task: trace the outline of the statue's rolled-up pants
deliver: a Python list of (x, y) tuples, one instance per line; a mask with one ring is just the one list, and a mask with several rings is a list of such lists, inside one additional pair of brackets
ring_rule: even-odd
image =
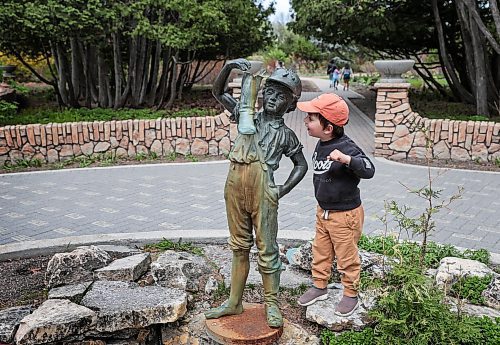
[(277, 218), (278, 202), (278, 190), (270, 178), (265, 165), (258, 161), (247, 164), (231, 162), (230, 169), (226, 182), (224, 195), (225, 197), (227, 216), (230, 234), (229, 245), (233, 251), (249, 251), (253, 244), (253, 229), (255, 229), (256, 244), (259, 252), (258, 259), (259, 271), (264, 274), (270, 274), (281, 270), (281, 262), (279, 258), (279, 249), (276, 241), (278, 228)]

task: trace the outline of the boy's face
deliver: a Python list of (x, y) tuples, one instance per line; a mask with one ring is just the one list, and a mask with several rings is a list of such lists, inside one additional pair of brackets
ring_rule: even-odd
[(264, 112), (269, 115), (276, 116), (282, 116), (288, 109), (290, 105), (293, 100), (291, 92), (288, 88), (279, 84), (275, 83), (270, 83), (265, 86), (263, 93), (263, 104)]
[(307, 131), (310, 136), (318, 138), (322, 141), (326, 141), (332, 139), (333, 135), (333, 127), (329, 124), (325, 129), (319, 119), (319, 114), (315, 113), (308, 113), (304, 119), (304, 121)]

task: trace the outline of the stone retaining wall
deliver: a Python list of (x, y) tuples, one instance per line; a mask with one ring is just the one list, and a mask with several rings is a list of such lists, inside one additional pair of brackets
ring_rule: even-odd
[(500, 158), (500, 123), (480, 121), (458, 121), (446, 119), (428, 119), (412, 111), (408, 98), (408, 90), (410, 83), (392, 84), (379, 83), (374, 86), (377, 87), (377, 93), (375, 123), (375, 155), (397, 160), (409, 158), (426, 158), (426, 154), (431, 158), (464, 161), (472, 160), (493, 161)]
[(139, 154), (147, 154), (154, 153), (160, 156), (167, 156), (173, 152), (184, 155), (218, 155), (227, 154), (237, 133), (236, 125), (230, 123), (227, 112), (213, 117), (195, 117), (148, 120), (100, 121), (88, 122), (19, 125), (0, 127), (0, 166), (7, 162), (14, 162), (19, 159), (30, 160), (35, 158), (45, 162), (52, 163), (83, 155), (90, 156), (97, 154), (112, 154), (120, 157), (133, 157)]

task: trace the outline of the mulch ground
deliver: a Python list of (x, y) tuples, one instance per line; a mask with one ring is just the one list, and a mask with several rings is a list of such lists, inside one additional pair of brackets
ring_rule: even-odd
[(0, 262), (0, 310), (11, 307), (21, 305), (32, 305), (36, 307), (44, 301), (47, 297), (44, 280), (47, 264), (50, 258), (46, 256), (39, 256), (39, 257), (10, 260)]

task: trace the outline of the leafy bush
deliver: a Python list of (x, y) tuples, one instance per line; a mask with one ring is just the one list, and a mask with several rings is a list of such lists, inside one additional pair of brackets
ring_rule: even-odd
[(451, 295), (461, 299), (467, 299), (470, 303), (481, 305), (485, 303), (484, 297), (480, 294), (488, 287), (493, 277), (489, 275), (484, 277), (471, 276), (461, 277), (457, 282), (452, 285), (451, 290)]
[(2, 100), (0, 100), (0, 121), (1, 123), (4, 119), (12, 117), (16, 115), (17, 111), (18, 108), (16, 103), (13, 103)]
[[(394, 237), (374, 236), (368, 236), (362, 235), (358, 243), (358, 247), (365, 250), (389, 256), (393, 256), (397, 255), (410, 262), (417, 259), (417, 261), (422, 249), (418, 243), (408, 241), (398, 242)], [(448, 244), (444, 245), (438, 244), (434, 242), (428, 242), (424, 263), (426, 267), (436, 268), (439, 264), (440, 260), (445, 257), (455, 257), (476, 260), (489, 265), (490, 256), (489, 252), (483, 249), (477, 250), (466, 249), (463, 253), (453, 246)]]
[(421, 269), (414, 264), (403, 263), (395, 266), (393, 270), (386, 275), (386, 288), (373, 311), (368, 314), (375, 319), (376, 323), (374, 328), (375, 344), (416, 345), (480, 344), (497, 344), (500, 336), (500, 326), (497, 320), (493, 322), (483, 319), (471, 317), (460, 317), (450, 311), (448, 306), (444, 302), (443, 292), (435, 287), (431, 279), (423, 275)]

